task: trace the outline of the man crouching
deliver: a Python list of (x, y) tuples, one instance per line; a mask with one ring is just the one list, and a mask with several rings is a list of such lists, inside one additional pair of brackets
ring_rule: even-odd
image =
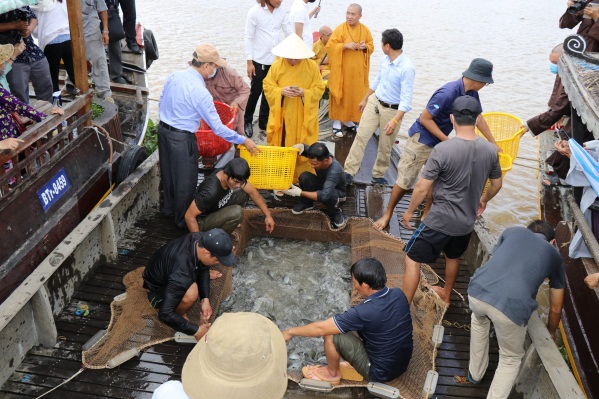
[[(189, 321), (186, 314), (199, 298), (201, 307), (201, 314), (207, 321), (212, 315), (212, 309), (209, 301), (210, 293), (210, 266), (220, 264), (231, 267), (236, 264), (236, 259), (232, 252), (233, 248), (229, 235), (220, 229), (213, 229), (205, 233), (191, 233), (163, 245), (151, 258), (143, 274), (143, 287), (149, 290), (148, 298), (152, 306), (159, 309), (158, 315), (160, 320), (177, 331), (194, 336), (198, 340), (206, 333), (210, 325), (206, 324), (199, 326)], [(214, 278), (222, 275), (216, 271)]]
[(353, 264), (350, 270), (354, 289), (366, 298), (362, 303), (328, 319), (303, 326), (291, 328), (282, 332), (284, 339), (288, 342), (295, 336), (315, 337), (324, 336), (324, 349), (327, 361), (327, 366), (306, 366), (301, 370), (305, 378), (326, 381), (334, 385), (339, 384), (342, 374), (340, 360), (342, 356), (361, 376), (372, 382), (386, 382), (398, 377), (406, 371), (412, 354), (412, 321), (409, 307), (406, 297), (401, 289), (386, 287), (386, 273), (381, 262), (373, 258), (365, 258)]

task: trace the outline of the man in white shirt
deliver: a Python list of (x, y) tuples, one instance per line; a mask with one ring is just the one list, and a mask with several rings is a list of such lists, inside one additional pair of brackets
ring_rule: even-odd
[(258, 122), (260, 130), (265, 130), (268, 121), (269, 109), (268, 103), (263, 95), (262, 82), (275, 58), (271, 51), (281, 40), (281, 30), (288, 37), (292, 32), (288, 24), (285, 11), (280, 8), (283, 0), (257, 0), (257, 4), (250, 9), (247, 16), (244, 40), (247, 64), (247, 74), (251, 81), (251, 90), (244, 116), (245, 134), (251, 138), (253, 134), (253, 118), (258, 100), (262, 94)]
[(313, 35), (310, 20), (316, 13), (320, 11), (320, 6), (315, 7), (312, 11), (308, 11), (308, 3), (313, 3), (317, 0), (295, 0), (289, 12), (289, 19), (292, 27), (297, 35), (301, 37), (308, 47), (312, 49), (313, 43)]

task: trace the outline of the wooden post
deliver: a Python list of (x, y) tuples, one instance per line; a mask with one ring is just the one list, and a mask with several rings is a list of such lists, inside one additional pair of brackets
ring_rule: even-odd
[(83, 26), (82, 21), (81, 0), (67, 0), (68, 13), (70, 29), (72, 51), (75, 77), (71, 77), (82, 94), (86, 94), (89, 89), (86, 58)]

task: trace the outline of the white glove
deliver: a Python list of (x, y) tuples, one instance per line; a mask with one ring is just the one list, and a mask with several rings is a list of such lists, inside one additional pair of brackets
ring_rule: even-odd
[(300, 143), (292, 146), (292, 148), (295, 148), (299, 150), (299, 156), (300, 154), (301, 156), (305, 149), (305, 145)]
[(297, 197), (301, 196), (301, 194), (302, 190), (298, 187), (292, 184), (290, 188), (287, 190), (283, 191), (283, 193), (290, 196)]

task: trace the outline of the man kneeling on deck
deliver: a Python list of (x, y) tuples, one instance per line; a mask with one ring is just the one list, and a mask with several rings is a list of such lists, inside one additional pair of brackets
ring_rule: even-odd
[(163, 245), (151, 258), (143, 274), (143, 287), (149, 290), (148, 298), (152, 306), (159, 309), (159, 319), (177, 331), (194, 336), (198, 340), (205, 334), (210, 325), (206, 324), (199, 326), (188, 320), (186, 313), (199, 298), (202, 317), (208, 320), (212, 315), (212, 309), (209, 301), (210, 291), (210, 279), (222, 277), (220, 272), (210, 270), (210, 266), (221, 264), (229, 267), (236, 265), (236, 259), (232, 252), (233, 246), (229, 235), (221, 229), (214, 229), (204, 233), (191, 233)]
[(326, 212), (329, 217), (334, 228), (341, 228), (345, 226), (346, 220), (342, 214), (338, 204), (346, 198), (346, 183), (343, 168), (339, 162), (332, 156), (324, 143), (318, 142), (308, 146), (301, 144), (297, 144), (292, 147), (300, 149), (300, 155), (308, 158), (311, 165), (317, 173), (303, 172), (299, 177), (299, 187), (292, 185), (290, 189), (283, 192), (291, 196), (300, 197), (301, 202), (292, 209), (292, 213), (298, 215), (313, 208), (314, 201), (319, 201), (327, 207)]
[(241, 222), (243, 215), (242, 207), (247, 201), (249, 196), (265, 215), (266, 230), (270, 233), (273, 231), (275, 223), (264, 200), (257, 190), (247, 181), (250, 176), (250, 169), (246, 160), (242, 158), (235, 158), (225, 165), (222, 170), (217, 170), (209, 176), (198, 186), (194, 199), (185, 214), (185, 221), (190, 232), (206, 231), (215, 228), (219, 228), (230, 234)]
[(519, 371), (521, 360), (525, 353), (524, 344), (529, 319), (538, 306), (536, 299), (538, 289), (545, 279), (549, 277), (549, 306), (548, 329), (553, 339), (559, 323), (563, 304), (565, 280), (565, 269), (563, 260), (557, 250), (552, 244), (554, 240), (554, 229), (547, 223), (538, 220), (531, 223), (526, 227), (512, 227), (505, 230), (500, 237), (492, 252), (492, 258), (476, 271), (470, 281), (468, 288), (469, 305), (472, 312), (470, 355), (468, 378), (471, 383), (478, 384), (485, 374), (489, 361), (489, 332), (492, 321), (499, 346), (499, 362), (487, 398), (508, 398)]
[(353, 371), (348, 364), (339, 362), (342, 356), (361, 376), (372, 382), (385, 382), (395, 379), (405, 372), (411, 357), (413, 345), (412, 336), (412, 321), (407, 299), (401, 289), (385, 287), (387, 280), (385, 270), (381, 262), (373, 258), (365, 258), (353, 264), (350, 270), (354, 289), (366, 299), (362, 303), (328, 319), (303, 326), (291, 328), (282, 332), (283, 336), (288, 343), (294, 336), (316, 337), (323, 336), (325, 353), (327, 360), (327, 366), (306, 366), (301, 370), (305, 378), (326, 381), (334, 385), (338, 384), (347, 371)]

